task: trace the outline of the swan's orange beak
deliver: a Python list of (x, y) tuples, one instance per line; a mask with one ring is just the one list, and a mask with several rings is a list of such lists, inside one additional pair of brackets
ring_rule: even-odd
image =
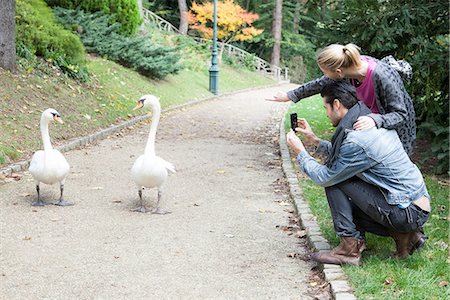
[(61, 124), (65, 123), (63, 121), (59, 116), (55, 115), (54, 114), (53, 120), (54, 118), (54, 121), (59, 123)]
[(137, 105), (136, 104), (136, 108), (135, 106), (133, 110), (134, 111), (143, 107), (143, 102), (141, 101), (139, 101)]

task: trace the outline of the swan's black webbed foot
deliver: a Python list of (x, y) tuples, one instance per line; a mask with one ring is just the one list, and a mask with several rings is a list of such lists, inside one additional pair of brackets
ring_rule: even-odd
[(172, 212), (164, 210), (158, 207), (152, 210), (152, 214), (157, 214), (162, 215), (169, 214)]
[(149, 212), (151, 210), (147, 209), (144, 205), (140, 205), (142, 206), (139, 206), (133, 209), (131, 209), (132, 212), (136, 212), (145, 213)]
[(63, 199), (59, 199), (57, 202), (53, 203), (54, 205), (61, 206), (72, 206), (75, 204), (71, 202), (69, 202)]
[(51, 204), (52, 203), (49, 203), (45, 202), (40, 199), (36, 200), (38, 201), (32, 202), (32, 204), (30, 205), (35, 206), (43, 206)]

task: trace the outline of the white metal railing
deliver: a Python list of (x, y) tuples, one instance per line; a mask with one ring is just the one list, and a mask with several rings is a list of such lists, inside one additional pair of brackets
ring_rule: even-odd
[(156, 25), (159, 30), (181, 34), (181, 33), (177, 28), (167, 21), (154, 13), (144, 8), (143, 7), (143, 11), (144, 23), (150, 23)]
[[(288, 74), (288, 68), (283, 69), (277, 66), (273, 66), (268, 62), (258, 57), (257, 56), (239, 48), (229, 44), (224, 44), (224, 51), (228, 55), (237, 58), (240, 62), (244, 62), (248, 57), (252, 57), (255, 61), (254, 68), (255, 66), (255, 71), (262, 73), (262, 74), (271, 76), (278, 80), (283, 80), (287, 81), (289, 79)], [(181, 32), (174, 26), (170, 23), (154, 13), (144, 8), (143, 9), (144, 23), (149, 24), (153, 24), (160, 30), (173, 33), (181, 34)], [(209, 40), (199, 38), (193, 38), (196, 40), (203, 43), (211, 41)], [(221, 48), (223, 43), (219, 42), (217, 43)]]

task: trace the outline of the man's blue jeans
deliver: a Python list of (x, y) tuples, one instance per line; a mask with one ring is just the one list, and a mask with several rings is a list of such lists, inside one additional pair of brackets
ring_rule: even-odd
[(364, 238), (365, 231), (383, 236), (390, 236), (389, 231), (404, 232), (411, 232), (422, 228), (428, 217), (429, 213), (425, 211), (413, 204), (404, 209), (394, 205), (389, 205), (379, 187), (370, 184), (356, 177), (354, 177), (343, 182), (333, 186), (324, 188), (330, 208), (334, 224), (335, 230), (338, 236), (349, 237), (360, 239)]

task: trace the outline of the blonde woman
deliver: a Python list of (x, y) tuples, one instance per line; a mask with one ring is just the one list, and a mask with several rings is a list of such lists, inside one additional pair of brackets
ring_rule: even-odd
[[(372, 57), (361, 55), (357, 46), (353, 44), (342, 45), (338, 44), (332, 44), (320, 51), (317, 56), (317, 63), (325, 76), (307, 83), (286, 93), (280, 92), (270, 101), (283, 102), (291, 101), (296, 102), (312, 95), (320, 93), (322, 87), (333, 81), (347, 79), (356, 89), (358, 98), (369, 107), (372, 113), (366, 116), (360, 116), (352, 129), (361, 130), (376, 127), (396, 130), (406, 152), (411, 156), (416, 137), (415, 113), (412, 101), (397, 70), (391, 65)], [(410, 77), (411, 69), (406, 69), (405, 74)]]

